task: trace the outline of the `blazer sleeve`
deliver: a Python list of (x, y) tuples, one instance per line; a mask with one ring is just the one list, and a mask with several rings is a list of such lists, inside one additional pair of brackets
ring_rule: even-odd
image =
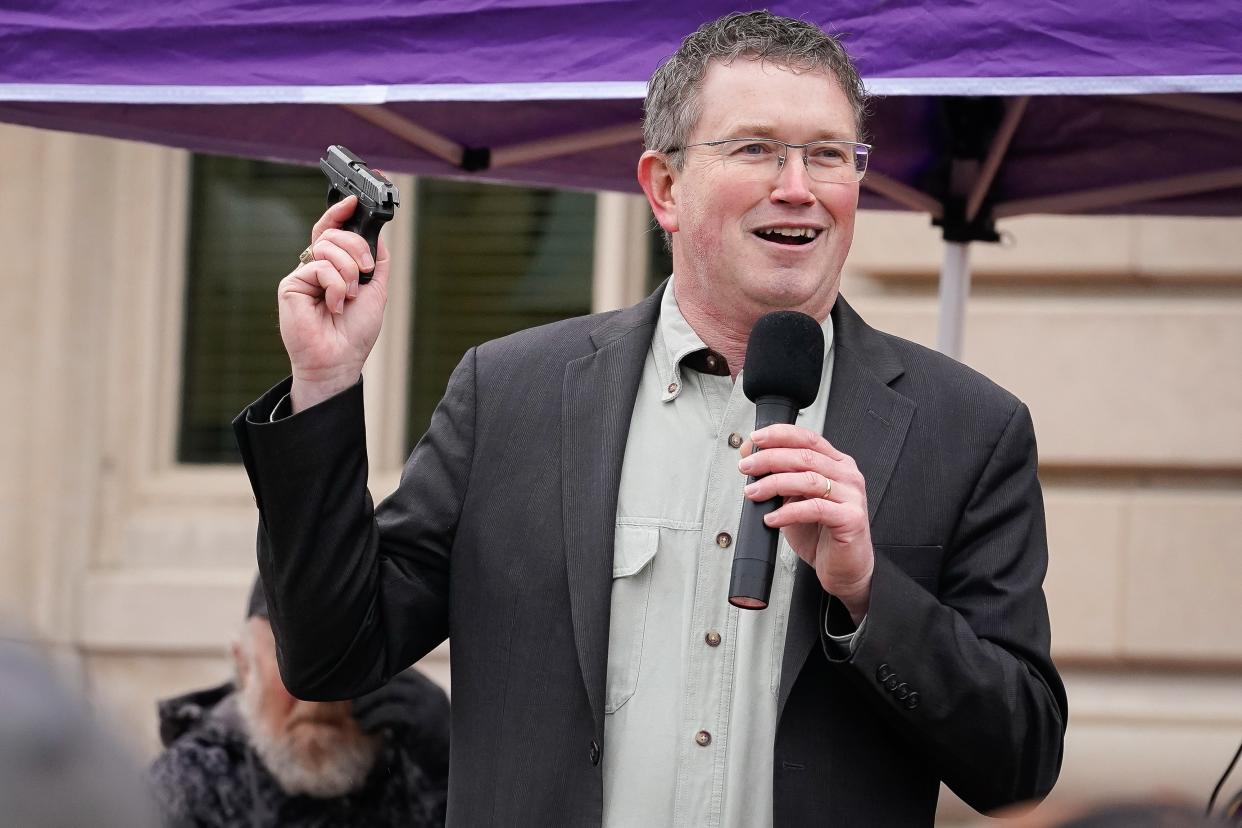
[(233, 426), (259, 510), (258, 565), (267, 597), (282, 678), (292, 695), (309, 700), (349, 699), (373, 690), (447, 638), (449, 562), (473, 458), (475, 394), (475, 351), (471, 348), (454, 371), (427, 433), (407, 460), (398, 490), (375, 510), (367, 488), (368, 470), (361, 381), (338, 395), (293, 416), (270, 422), (270, 414), (292, 385), (287, 379), (236, 417)]
[[(1018, 402), (975, 485), (944, 556), (937, 595), (920, 585), (889, 559), (877, 554), (869, 612), (851, 653), (824, 647), (828, 659), (839, 663), (897, 729), (920, 750), (950, 788), (971, 806), (983, 812), (1014, 802), (1040, 798), (1050, 791), (1061, 765), (1067, 710), (1065, 690), (1050, 657), (1050, 627), (1042, 584), (1047, 566), (1047, 544), (1033, 427), (1027, 408)], [(831, 613), (840, 611), (838, 603), (830, 600), (823, 630), (835, 626)]]

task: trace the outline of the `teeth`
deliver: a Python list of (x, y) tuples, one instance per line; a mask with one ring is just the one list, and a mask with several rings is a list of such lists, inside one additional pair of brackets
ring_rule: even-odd
[(762, 233), (767, 234), (779, 235), (787, 237), (805, 237), (809, 239), (814, 239), (817, 234), (817, 230), (810, 228), (790, 228), (781, 227), (777, 228), (772, 228), (761, 231)]

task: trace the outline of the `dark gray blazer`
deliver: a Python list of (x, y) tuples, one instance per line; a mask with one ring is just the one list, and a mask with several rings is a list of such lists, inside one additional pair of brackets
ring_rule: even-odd
[[(605, 678), (615, 512), (629, 420), (659, 307), (659, 292), (632, 308), (532, 329), (474, 348), (460, 361), (426, 435), (407, 461), (399, 490), (373, 511), (368, 493), (361, 384), (299, 415), (267, 423), (288, 382), (276, 387), (239, 416), (234, 425), (260, 510), (259, 558), (286, 683), (294, 694), (311, 699), (347, 698), (368, 692), (451, 636), (452, 732), (449, 822), (460, 826), (589, 826), (601, 824)], [(783, 661), (773, 775), (776, 826), (931, 825), (940, 781), (981, 810), (1046, 794), (1060, 769), (1066, 712), (1064, 688), (1049, 657), (1049, 627), (1042, 587), (1048, 557), (1033, 430), (1028, 411), (1016, 398), (956, 361), (868, 327), (842, 298), (833, 309), (836, 354), (824, 434), (857, 462), (865, 477), (877, 560), (868, 619), (853, 655), (840, 660), (820, 642), (825, 615), (836, 614), (809, 566), (799, 565)]]

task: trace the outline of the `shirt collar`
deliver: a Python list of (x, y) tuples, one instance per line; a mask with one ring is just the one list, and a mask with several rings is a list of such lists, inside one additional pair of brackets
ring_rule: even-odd
[[(675, 276), (670, 276), (661, 301), (658, 321), (652, 342), (653, 355), (663, 388), (662, 401), (667, 402), (676, 398), (683, 388), (682, 367), (687, 357), (698, 352), (709, 350), (681, 313), (675, 296), (674, 285)], [(834, 340), (834, 332), (831, 314), (821, 324), (824, 340), (824, 371), (831, 364), (828, 359)], [(828, 377), (821, 377), (821, 390)]]
[(667, 402), (677, 398), (683, 386), (681, 375), (682, 361), (690, 354), (705, 349), (705, 345), (681, 313), (675, 296), (674, 285), (675, 276), (671, 276), (662, 297), (658, 321), (652, 343), (656, 367), (664, 389), (662, 401)]

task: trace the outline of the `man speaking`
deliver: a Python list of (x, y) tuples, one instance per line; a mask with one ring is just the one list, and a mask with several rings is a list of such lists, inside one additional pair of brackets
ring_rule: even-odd
[[(354, 199), (331, 206), (312, 230), (311, 255), (279, 285), (280, 324), (293, 375), (246, 410), (234, 424), (261, 512), (259, 558), (285, 682), (296, 696), (340, 700), (368, 692), (451, 636), (453, 684), (450, 825), (682, 826), (931, 825), (941, 780), (980, 811), (1047, 794), (1059, 771), (1066, 717), (1065, 691), (1051, 661), (1043, 581), (1048, 557), (1032, 423), (1025, 405), (988, 380), (948, 358), (868, 327), (838, 293), (870, 147), (864, 143), (862, 82), (840, 44), (810, 24), (761, 13), (728, 15), (691, 34), (649, 82), (638, 176), (658, 223), (670, 237), (674, 274), (653, 296), (626, 310), (555, 323), (478, 346), (465, 354), (394, 495), (373, 509), (368, 493), (360, 372), (380, 329), (389, 273), (384, 246), (373, 263), (365, 240), (342, 229)], [(738, 382), (753, 325), (773, 310), (810, 315), (822, 336), (817, 395), (788, 423), (754, 430), (756, 409)], [(778, 507), (761, 519), (782, 535), (765, 610), (730, 605), (730, 573), (743, 503), (774, 499)]]

